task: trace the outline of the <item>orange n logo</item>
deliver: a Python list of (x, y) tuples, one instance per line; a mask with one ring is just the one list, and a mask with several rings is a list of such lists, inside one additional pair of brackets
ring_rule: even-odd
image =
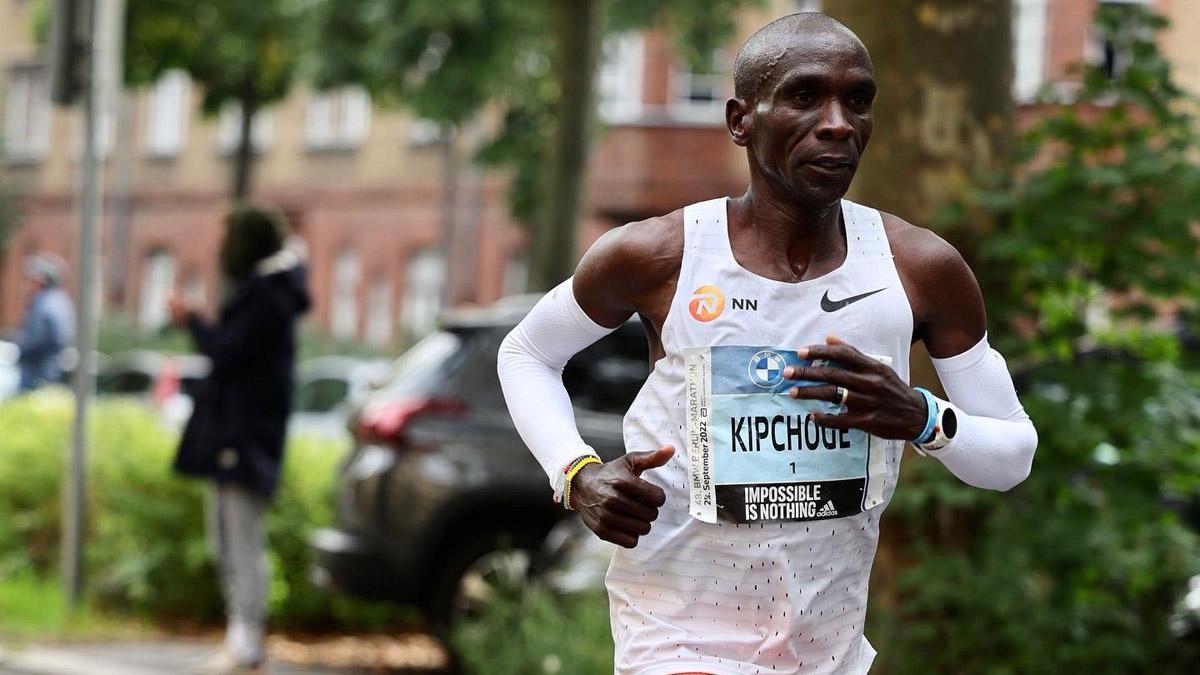
[(693, 294), (693, 298), (690, 302), (689, 307), (690, 313), (697, 321), (708, 322), (718, 318), (723, 312), (725, 305), (725, 298), (720, 289), (712, 285), (705, 285), (696, 289)]

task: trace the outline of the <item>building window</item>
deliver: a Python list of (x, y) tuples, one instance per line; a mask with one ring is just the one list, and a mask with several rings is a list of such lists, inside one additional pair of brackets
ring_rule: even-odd
[(358, 303), (358, 293), (361, 277), (361, 261), (357, 252), (351, 249), (344, 249), (335, 257), (332, 273), (332, 281), (330, 329), (332, 336), (342, 339), (351, 339), (358, 337), (359, 308)]
[(173, 70), (163, 74), (150, 90), (147, 102), (147, 112), (146, 141), (148, 154), (154, 157), (172, 157), (178, 154), (185, 145), (189, 112), (190, 90), (190, 82), (186, 72), (179, 70)]
[(176, 260), (169, 252), (162, 250), (151, 252), (145, 259), (142, 272), (140, 302), (138, 321), (140, 327), (145, 330), (157, 330), (165, 326), (168, 321), (167, 300), (175, 288), (176, 270)]
[(720, 124), (724, 124), (724, 107), (728, 96), (729, 60), (726, 50), (715, 50), (706, 61), (695, 70), (685, 62), (679, 62), (672, 75), (672, 98), (671, 113), (676, 119), (686, 122)]
[(1019, 102), (1033, 101), (1044, 81), (1044, 64), (1046, 49), (1046, 31), (1048, 0), (1017, 0), (1014, 7), (1013, 25), (1014, 67), (1013, 94)]
[(529, 273), (528, 256), (525, 249), (519, 249), (508, 256), (505, 263), (503, 288), (505, 296), (526, 293), (528, 286), (528, 277)]
[(446, 136), (446, 131), (440, 123), (424, 118), (417, 118), (408, 120), (407, 127), (407, 141), (409, 146), (415, 148), (424, 148), (442, 143)]
[(309, 148), (318, 150), (355, 148), (364, 141), (368, 133), (370, 118), (370, 98), (365, 89), (353, 85), (324, 92), (317, 92), (308, 100), (305, 121), (305, 133), (306, 143)]
[(367, 298), (367, 324), (365, 330), (365, 337), (370, 344), (378, 346), (386, 346), (392, 343), (394, 321), (393, 314), (394, 298), (392, 284), (389, 278), (381, 277), (373, 281), (368, 291)]
[[(1112, 40), (1095, 34), (1089, 47), (1089, 59), (1100, 67), (1110, 78), (1114, 78), (1121, 74), (1128, 66), (1133, 56)], [(1152, 0), (1099, 0), (1098, 10), (1111, 9), (1108, 11), (1132, 11), (1135, 6), (1148, 7), (1153, 4)], [(1151, 40), (1154, 36), (1148, 36)]]
[[(219, 151), (226, 155), (236, 152), (239, 141), (242, 115), (240, 105), (231, 101), (223, 106), (219, 114), (217, 136)], [(273, 123), (270, 109), (261, 109), (255, 113), (251, 126), (251, 143), (255, 152), (263, 152), (269, 147), (273, 137)]]
[(411, 255), (408, 262), (401, 320), (408, 340), (416, 340), (430, 333), (436, 328), (438, 316), (442, 306), (443, 289), (446, 279), (445, 262), (443, 254), (440, 250), (428, 249)]
[(45, 68), (39, 65), (24, 65), (11, 68), (8, 72), (6, 91), (5, 112), (2, 142), (6, 159), (15, 162), (40, 160), (44, 155), (49, 145), (49, 126), (51, 110), (49, 98), (47, 77)]
[(602, 48), (602, 62), (597, 75), (598, 115), (602, 121), (609, 124), (629, 123), (641, 117), (644, 55), (644, 36), (637, 32), (629, 32), (605, 38)]

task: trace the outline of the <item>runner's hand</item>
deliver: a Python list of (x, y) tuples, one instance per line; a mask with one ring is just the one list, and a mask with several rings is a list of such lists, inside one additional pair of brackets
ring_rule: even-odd
[(846, 411), (840, 414), (813, 412), (813, 420), (824, 427), (841, 429), (850, 428), (861, 429), (879, 438), (909, 440), (919, 436), (927, 421), (927, 409), (924, 397), (900, 379), (895, 370), (831, 335), (826, 338), (826, 344), (809, 346), (797, 351), (800, 359), (827, 359), (835, 361), (843, 367), (788, 366), (783, 373), (786, 378), (827, 383), (792, 388), (789, 393), (792, 398), (824, 400), (836, 403), (840, 401), (839, 386), (847, 388)]
[(640, 478), (642, 472), (665, 465), (675, 453), (673, 446), (665, 446), (656, 451), (632, 452), (609, 463), (585, 465), (573, 478), (570, 490), (571, 507), (579, 511), (584, 522), (598, 537), (626, 548), (635, 548), (639, 537), (648, 534), (661, 506), (665, 503), (665, 493), (661, 488)]

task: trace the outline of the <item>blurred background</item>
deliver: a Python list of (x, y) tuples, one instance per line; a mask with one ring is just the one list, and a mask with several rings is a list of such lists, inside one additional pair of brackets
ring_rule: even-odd
[[(794, 11), (824, 10), (857, 32), (873, 55), (880, 87), (873, 140), (849, 197), (934, 229), (962, 250), (985, 291), (991, 340), (1005, 355), (1042, 440), (1030, 480), (1003, 496), (963, 486), (933, 461), (910, 455), (884, 524), (866, 633), (880, 652), (873, 673), (1200, 673), (1200, 348), (1196, 334), (1200, 276), (1200, 145), (1195, 94), (1200, 94), (1200, 2), (1189, 0), (234, 0), (125, 0), (118, 58), (122, 87), (99, 112), (96, 143), (102, 170), (98, 273), (88, 289), (99, 300), (88, 473), (83, 596), (75, 603), (59, 579), (73, 400), (65, 385), (16, 396), (18, 348), (0, 343), (0, 673), (183, 672), (219, 639), (221, 604), (204, 530), (201, 487), (172, 477), (170, 460), (206, 363), (168, 323), (167, 299), (174, 292), (215, 312), (223, 292), (216, 260), (225, 212), (242, 199), (279, 206), (307, 245), (314, 308), (304, 323), (290, 446), (280, 495), (268, 518), (272, 570), (270, 655), (274, 672), (611, 673), (612, 646), (602, 579), (610, 551), (552, 503), (545, 477), (515, 434), (494, 376), (498, 343), (544, 290), (569, 275), (580, 254), (605, 230), (745, 188), (745, 159), (723, 127), (732, 60), (743, 40), (768, 21)], [(0, 0), (0, 338), (15, 338), (31, 294), (25, 262), (50, 253), (66, 261), (63, 287), (79, 301), (82, 113), (50, 103), (53, 1)], [(621, 417), (647, 373), (647, 346), (633, 322), (575, 359), (564, 374), (583, 435), (608, 458), (621, 453)], [(937, 386), (926, 357), (914, 354), (914, 379)], [(64, 385), (76, 375), (68, 352)]]

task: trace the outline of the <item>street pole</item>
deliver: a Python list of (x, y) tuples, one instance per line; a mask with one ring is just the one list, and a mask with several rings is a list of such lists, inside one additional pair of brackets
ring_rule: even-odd
[(74, 385), (76, 402), (72, 445), (65, 492), (63, 569), (65, 590), (72, 605), (78, 605), (83, 598), (84, 578), (83, 554), (87, 519), (86, 498), (87, 450), (89, 446), (88, 417), (94, 385), (94, 356), (101, 289), (99, 278), (99, 217), (102, 189), (102, 159), (99, 145), (102, 126), (113, 114), (114, 93), (119, 85), (124, 9), (124, 0), (93, 0), (83, 3), (87, 23), (86, 60), (87, 74), (83, 91), (84, 139), (82, 156), (80, 245), (78, 266), (77, 359)]

